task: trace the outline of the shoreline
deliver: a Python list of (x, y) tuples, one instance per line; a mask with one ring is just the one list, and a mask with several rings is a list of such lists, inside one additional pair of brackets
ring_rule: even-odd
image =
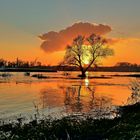
[(21, 139), (41, 139), (56, 140), (60, 139), (65, 140), (71, 139), (72, 140), (77, 140), (77, 139), (81, 140), (85, 139), (89, 140), (93, 139), (98, 140), (102, 140), (109, 139), (107, 140), (126, 139), (139, 139), (140, 137), (140, 111), (139, 113), (140, 106), (140, 102), (137, 103), (132, 105), (128, 105), (119, 107), (118, 112), (120, 114), (119, 116), (112, 119), (103, 118), (99, 119), (97, 119), (90, 117), (90, 116), (84, 119), (74, 116), (62, 117), (64, 118), (52, 120), (51, 118), (46, 118), (39, 120), (36, 115), (33, 120), (28, 122), (27, 124), (23, 123), (24, 119), (23, 120), (22, 116), (12, 123), (11, 120), (8, 124), (4, 124), (0, 126), (0, 138), (4, 140), (5, 138), (10, 139), (20, 140)]
[(5, 69), (0, 69), (0, 72), (57, 72), (57, 70), (46, 69), (34, 68), (3, 68)]

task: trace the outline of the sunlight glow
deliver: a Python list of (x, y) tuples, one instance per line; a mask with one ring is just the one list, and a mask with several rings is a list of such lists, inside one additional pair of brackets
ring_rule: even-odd
[(89, 86), (89, 79), (87, 77), (85, 80), (85, 86)]
[(82, 60), (83, 62), (83, 64), (88, 65), (90, 62), (90, 57), (88, 56), (83, 56)]
[(91, 59), (91, 55), (90, 51), (89, 51), (91, 46), (87, 45), (84, 45), (84, 52), (82, 56), (82, 61), (83, 65), (88, 65), (89, 64)]
[(86, 77), (88, 77), (89, 73), (88, 75), (88, 71), (86, 71)]
[(89, 64), (89, 60), (88, 59), (84, 59), (86, 60), (83, 60), (84, 64), (87, 64), (85, 65)]

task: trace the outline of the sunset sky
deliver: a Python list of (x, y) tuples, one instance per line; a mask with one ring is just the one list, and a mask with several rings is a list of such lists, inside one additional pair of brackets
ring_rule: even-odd
[[(103, 65), (113, 65), (121, 61), (127, 61), (127, 62), (140, 64), (140, 14), (140, 0), (0, 0), (0, 57), (9, 60), (14, 60), (18, 57), (24, 60), (33, 60), (37, 58), (40, 61), (45, 64), (49, 64), (53, 65), (58, 63), (63, 57), (64, 51), (67, 44), (71, 42), (72, 38), (78, 33), (86, 35), (90, 34), (90, 32), (96, 30), (106, 37), (114, 40), (110, 47), (114, 49), (115, 53), (114, 57), (110, 57), (102, 61)], [(45, 42), (49, 38), (50, 42)], [(54, 43), (53, 38), (55, 41)]]

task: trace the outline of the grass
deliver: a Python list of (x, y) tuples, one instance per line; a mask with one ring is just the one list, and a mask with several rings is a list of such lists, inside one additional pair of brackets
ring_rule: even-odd
[(140, 103), (135, 103), (137, 104), (126, 106), (120, 107), (119, 109), (120, 117), (112, 119), (96, 119), (88, 117), (84, 119), (80, 119), (77, 117), (72, 116), (61, 118), (63, 119), (55, 119), (57, 120), (48, 119), (38, 120), (37, 118), (26, 124), (23, 124), (23, 123), (22, 119), (18, 118), (16, 123), (2, 124), (0, 127), (0, 140), (139, 140), (140, 138)]

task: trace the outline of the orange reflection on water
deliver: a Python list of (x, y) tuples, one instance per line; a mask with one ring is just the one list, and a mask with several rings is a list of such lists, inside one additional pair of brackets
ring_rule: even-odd
[[(7, 82), (1, 82), (0, 85), (0, 111), (1, 115), (5, 115), (10, 116), (11, 114), (24, 113), (31, 112), (29, 111), (35, 110), (34, 106), (34, 102), (38, 107), (39, 105), (39, 109), (52, 109), (62, 108), (64, 107), (66, 112), (88, 112), (93, 109), (98, 108), (102, 108), (109, 107), (113, 105), (122, 105), (126, 103), (129, 96), (130, 96), (131, 92), (128, 87), (129, 82), (130, 84), (130, 79), (126, 77), (122, 78), (100, 79), (87, 79), (83, 80), (79, 79), (53, 78), (42, 80), (29, 77), (28, 78), (23, 76), (17, 75), (17, 79), (12, 80)], [(19, 79), (23, 79), (20, 82)], [(18, 83), (17, 81), (18, 78)]]
[(131, 94), (131, 91), (127, 88), (129, 87), (121, 86), (97, 86), (96, 89), (96, 94), (97, 98), (99, 96), (104, 96), (112, 98), (112, 103), (115, 105), (122, 105), (126, 104), (128, 98)]

